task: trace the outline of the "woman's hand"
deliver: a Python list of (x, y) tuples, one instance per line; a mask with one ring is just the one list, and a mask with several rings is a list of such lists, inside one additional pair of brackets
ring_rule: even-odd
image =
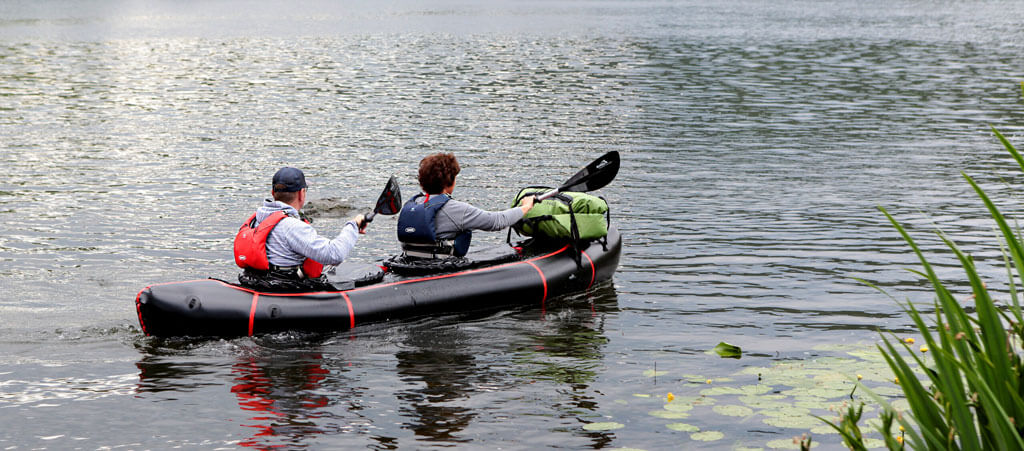
[(520, 208), (522, 209), (524, 216), (534, 205), (535, 201), (535, 197), (536, 196), (531, 196), (533, 195), (522, 198), (520, 204)]

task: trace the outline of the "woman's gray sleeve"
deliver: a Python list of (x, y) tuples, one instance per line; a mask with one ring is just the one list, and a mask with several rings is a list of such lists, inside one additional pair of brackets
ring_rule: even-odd
[(451, 211), (453, 218), (461, 218), (460, 230), (474, 230), (495, 231), (502, 230), (509, 227), (514, 224), (522, 218), (524, 214), (519, 207), (514, 207), (503, 211), (491, 212), (480, 209), (468, 204), (460, 202), (452, 207), (462, 207), (455, 211)]

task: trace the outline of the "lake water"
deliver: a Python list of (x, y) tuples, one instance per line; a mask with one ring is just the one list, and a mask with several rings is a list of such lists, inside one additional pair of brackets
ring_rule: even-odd
[[(353, 2), (131, 2), (97, 1), (2, 2), (0, 14), (0, 449), (466, 448), (673, 449), (796, 448), (790, 438), (809, 432), (822, 449), (840, 449), (840, 438), (807, 419), (848, 398), (850, 374), (861, 373), (884, 394), (895, 395), (872, 348), (880, 328), (911, 337), (913, 330), (895, 302), (854, 279), (867, 279), (901, 299), (930, 303), (927, 287), (909, 269), (917, 262), (876, 206), (889, 208), (932, 252), (943, 247), (930, 231), (939, 226), (975, 257), (997, 290), (1003, 273), (993, 227), (959, 171), (975, 176), (1008, 213), (1019, 213), (1021, 172), (990, 131), (994, 125), (1020, 147), (1024, 141), (1022, 2), (818, 1), (643, 1)], [(311, 199), (343, 212), (317, 218), (316, 227), (333, 235), (349, 214), (369, 209), (389, 175), (397, 175), (407, 197), (415, 192), (415, 164), (430, 151), (453, 151), (464, 166), (455, 196), (489, 209), (503, 208), (520, 186), (559, 183), (597, 156), (613, 149), (623, 154), (618, 178), (603, 191), (625, 240), (622, 262), (613, 282), (541, 307), (424, 318), (365, 326), (326, 337), (288, 334), (231, 340), (155, 340), (141, 335), (134, 308), (134, 296), (147, 284), (209, 277), (235, 278), (230, 245), (235, 230), (267, 194), (270, 175), (284, 164), (305, 169)], [(351, 258), (370, 263), (396, 251), (394, 218), (378, 218)], [(723, 340), (743, 348), (743, 359), (725, 359), (705, 353)], [(937, 254), (941, 276), (962, 281), (949, 254)], [(505, 233), (477, 234), (477, 242), (500, 242)]]

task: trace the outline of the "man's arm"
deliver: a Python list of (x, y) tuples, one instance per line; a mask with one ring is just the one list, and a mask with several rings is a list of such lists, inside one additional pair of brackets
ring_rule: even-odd
[(342, 263), (349, 255), (358, 240), (358, 226), (354, 221), (350, 221), (345, 224), (337, 237), (331, 240), (318, 235), (314, 228), (310, 225), (297, 220), (293, 222), (286, 219), (279, 223), (278, 227), (288, 222), (285, 237), (291, 249), (297, 253), (326, 265), (334, 265)]

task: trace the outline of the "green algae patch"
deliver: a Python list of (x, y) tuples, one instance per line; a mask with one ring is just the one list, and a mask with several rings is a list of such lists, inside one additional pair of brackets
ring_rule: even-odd
[(702, 432), (697, 432), (690, 435), (690, 439), (697, 441), (702, 441), (707, 442), (721, 440), (724, 436), (723, 432), (715, 431), (700, 431)]
[(597, 422), (584, 425), (583, 428), (588, 431), (606, 431), (620, 429), (624, 427), (625, 425), (615, 422)]

